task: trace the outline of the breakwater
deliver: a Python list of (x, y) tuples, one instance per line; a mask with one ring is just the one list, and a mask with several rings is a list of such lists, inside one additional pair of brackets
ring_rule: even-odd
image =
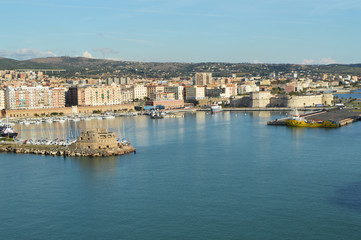
[(100, 149), (91, 149), (77, 148), (70, 146), (50, 146), (25, 144), (9, 143), (0, 143), (0, 152), (27, 154), (48, 155), (53, 156), (86, 157), (100, 157), (117, 156), (135, 152), (135, 148), (129, 145), (117, 147), (118, 148)]

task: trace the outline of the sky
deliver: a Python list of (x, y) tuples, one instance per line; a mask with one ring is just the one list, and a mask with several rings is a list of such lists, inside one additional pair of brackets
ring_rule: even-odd
[(179, 62), (288, 63), (302, 64), (361, 63), (361, 0), (171, 0), (20, 0), (0, 0), (1, 14), (0, 56), (22, 60), (32, 58), (54, 56), (78, 56), (133, 61)]

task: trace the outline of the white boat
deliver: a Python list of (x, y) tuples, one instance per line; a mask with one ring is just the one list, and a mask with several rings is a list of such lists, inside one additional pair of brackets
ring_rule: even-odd
[(105, 115), (101, 117), (104, 119), (113, 119), (116, 117), (112, 115)]
[(211, 113), (223, 112), (221, 111), (223, 111), (222, 106), (221, 106), (217, 104), (212, 104), (211, 107)]

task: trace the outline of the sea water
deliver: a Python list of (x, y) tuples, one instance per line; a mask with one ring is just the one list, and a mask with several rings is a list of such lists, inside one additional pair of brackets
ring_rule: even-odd
[(360, 144), (361, 122), (337, 129), (308, 129), (266, 125), (267, 120), (284, 117), (286, 113), (256, 112), (224, 112), (212, 115), (206, 111), (187, 115), (183, 118), (154, 120), (146, 116), (126, 117), (107, 120), (94, 120), (75, 123), (46, 123), (36, 126), (16, 126), (16, 130), (21, 131), (20, 138), (65, 137), (76, 134), (87, 128), (105, 127), (116, 133), (118, 137), (126, 136), (137, 150), (137, 154), (105, 158), (70, 158), (4, 153), (0, 155), (0, 239), (194, 239), (336, 239), (361, 239), (361, 159)]

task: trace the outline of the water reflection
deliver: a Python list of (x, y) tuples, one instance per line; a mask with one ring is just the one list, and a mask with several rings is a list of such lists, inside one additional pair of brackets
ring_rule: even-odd
[(110, 173), (111, 172), (115, 172), (117, 171), (118, 157), (108, 157), (104, 158), (71, 158), (71, 162), (72, 161), (78, 164), (85, 170), (88, 172), (90, 170), (95, 173), (104, 174), (104, 172)]

